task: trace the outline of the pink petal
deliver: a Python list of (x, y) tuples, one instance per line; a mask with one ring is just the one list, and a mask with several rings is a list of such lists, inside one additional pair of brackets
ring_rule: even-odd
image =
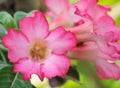
[(19, 60), (16, 64), (15, 62), (14, 68), (14, 72), (18, 72), (22, 73), (23, 78), (22, 76), (22, 78), (25, 80), (30, 80), (32, 74), (37, 74), (40, 78), (42, 81), (44, 77), (44, 75), (41, 71), (41, 67), (42, 67), (40, 63), (36, 63), (31, 60), (28, 58), (21, 58), (21, 60)]
[(67, 11), (65, 10), (66, 11), (62, 11), (62, 13), (58, 15), (57, 16), (52, 22), (51, 21), (50, 27), (52, 30), (57, 27), (59, 26), (63, 26), (69, 24), (71, 24), (71, 21), (69, 20), (71, 20), (69, 15)]
[(42, 69), (41, 69), (44, 74), (45, 77), (50, 78), (57, 76), (59, 76), (64, 77), (68, 70), (70, 65), (70, 63), (69, 59), (65, 56), (61, 55), (62, 56), (52, 55), (49, 57), (48, 57), (46, 61), (45, 61), (43, 66)]
[(34, 12), (33, 15), (33, 17), (28, 17), (24, 18), (21, 20), (19, 26), (20, 24), (20, 29), (26, 36), (26, 38), (27, 36), (29, 40), (32, 41), (35, 39), (41, 39), (45, 38), (48, 34), (48, 24), (44, 15), (40, 12)]
[(98, 0), (80, 0), (79, 2), (74, 5), (77, 6), (76, 14), (79, 14), (81, 17), (90, 19), (95, 20), (96, 20), (103, 16), (107, 14), (108, 11), (110, 11), (110, 8), (106, 6), (97, 5)]
[(120, 38), (119, 32), (120, 34), (120, 29), (117, 27), (116, 26), (113, 19), (110, 17), (106, 15), (102, 17), (97, 21), (95, 23), (95, 33), (98, 35), (105, 35), (105, 33), (110, 32), (116, 33), (115, 34), (113, 37), (114, 38)]
[(91, 42), (87, 41), (89, 42), (84, 42), (86, 43), (75, 48), (70, 52), (68, 54), (69, 56), (80, 60), (94, 61), (96, 61), (101, 53), (100, 52), (96, 44), (97, 43)]
[(56, 15), (61, 13), (61, 12), (69, 7), (69, 0), (45, 0), (45, 3), (46, 5), (50, 10), (51, 11)]
[(99, 59), (96, 63), (96, 68), (98, 72), (99, 77), (102, 79), (116, 79), (116, 80), (120, 79), (120, 68), (114, 63), (110, 63), (102, 59)]
[(59, 54), (63, 54), (69, 50), (71, 50), (74, 46), (75, 48), (76, 43), (76, 39), (74, 35), (70, 32), (66, 31), (61, 27), (59, 27), (57, 28), (51, 32), (47, 38), (46, 37), (47, 46), (51, 49), (53, 53)]
[(11, 62), (15, 62), (21, 58), (22, 57), (26, 57), (28, 54), (28, 48), (29, 42), (25, 36), (21, 33), (20, 33), (13, 29), (8, 29), (8, 33), (4, 38), (3, 36), (2, 42), (4, 45), (4, 46), (8, 48), (9, 52), (8, 53), (8, 57)]

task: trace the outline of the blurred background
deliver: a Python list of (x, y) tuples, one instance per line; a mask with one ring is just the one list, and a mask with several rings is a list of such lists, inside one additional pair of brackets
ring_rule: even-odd
[[(120, 81), (118, 80), (119, 81), (111, 80), (100, 80), (97, 76), (97, 74), (95, 68), (92, 63), (85, 62), (79, 61), (81, 62), (74, 61), (76, 60), (71, 60), (72, 66), (75, 66), (77, 70), (79, 73), (80, 78), (80, 82), (76, 82), (71, 80), (69, 80), (62, 85), (58, 87), (55, 88), (120, 88)], [(44, 0), (0, 0), (0, 11), (6, 11), (10, 13), (12, 16), (16, 11), (20, 11), (29, 12), (33, 10), (39, 10), (43, 12), (45, 12), (47, 9), (44, 4)], [(120, 0), (99, 0), (98, 4), (105, 5), (106, 5), (112, 8), (110, 13), (109, 14), (115, 21), (116, 25), (120, 27)], [(40, 82), (38, 78), (33, 78), (34, 82), (32, 81), (33, 84), (38, 88), (50, 88), (48, 82), (48, 80), (46, 80), (42, 83)], [(71, 3), (74, 3), (79, 0), (70, 0)]]

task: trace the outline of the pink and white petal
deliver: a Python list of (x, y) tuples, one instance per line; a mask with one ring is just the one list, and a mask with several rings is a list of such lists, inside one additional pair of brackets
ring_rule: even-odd
[(120, 38), (119, 32), (120, 34), (120, 29), (119, 28), (115, 26), (115, 24), (114, 20), (110, 17), (106, 15), (100, 18), (100, 19), (95, 22), (95, 29), (94, 30), (97, 35), (105, 35), (105, 33), (110, 32), (110, 31), (114, 33), (115, 33), (113, 37), (114, 38)]
[(25, 36), (21, 33), (18, 32), (14, 29), (8, 29), (8, 34), (6, 35), (2, 38), (2, 42), (7, 49), (8, 47), (9, 52), (8, 53), (8, 57), (11, 62), (16, 62), (17, 61), (22, 57), (26, 57), (28, 54), (28, 50), (29, 42)]
[(35, 39), (41, 39), (45, 38), (48, 34), (48, 24), (46, 19), (44, 15), (40, 12), (34, 12), (32, 17), (28, 17), (24, 18), (20, 21), (19, 27), (20, 25), (20, 29), (22, 32), (23, 33), (27, 36), (25, 37), (28, 37), (29, 40), (32, 41)]
[(68, 24), (72, 25), (71, 24), (71, 18), (67, 11), (65, 10), (63, 11), (62, 12), (62, 13), (55, 18), (50, 25), (50, 29), (52, 29), (52, 30), (57, 27), (62, 25), (63, 26), (67, 25)]
[(107, 14), (111, 9), (110, 8), (106, 6), (96, 5), (96, 7), (94, 9), (90, 10), (88, 10), (88, 12), (94, 20), (99, 20), (100, 18), (101, 17), (107, 15)]
[(55, 16), (56, 15), (59, 15), (63, 10), (68, 9), (69, 5), (69, 0), (45, 0), (45, 3), (49, 10), (53, 12)]
[(53, 77), (60, 76), (64, 78), (66, 74), (67, 73), (70, 66), (70, 62), (68, 58), (65, 56), (61, 55), (57, 56), (59, 55), (52, 55), (48, 57), (44, 62), (44, 64), (41, 69), (44, 74), (44, 76), (51, 79)]
[(52, 53), (59, 54), (63, 54), (67, 52), (69, 50), (70, 50), (75, 47), (76, 43), (76, 39), (74, 35), (72, 35), (74, 34), (68, 31), (64, 31), (66, 30), (62, 27), (59, 27), (57, 28), (51, 32), (45, 40), (46, 40), (47, 45), (52, 51)]
[(66, 30), (71, 30), (69, 31), (75, 34), (77, 38), (77, 42), (91, 41), (93, 41), (95, 36), (93, 34), (93, 26), (91, 22), (89, 21), (86, 22), (81, 25), (69, 28)]
[[(75, 13), (77, 8), (77, 6), (76, 8), (73, 4), (69, 9), (69, 11), (67, 13), (69, 14), (68, 19), (69, 17), (69, 23), (72, 23), (73, 24), (83, 19), (78, 15)], [(72, 21), (71, 22), (71, 20), (72, 20)]]
[(97, 60), (98, 56), (99, 58), (99, 53), (100, 53), (98, 48), (96, 44), (97, 43), (91, 42), (85, 42), (85, 44), (78, 46), (72, 50), (72, 51), (68, 53), (68, 57), (69, 56), (73, 58), (75, 58), (81, 60), (93, 61)]
[[(95, 38), (96, 43), (102, 53), (103, 52), (104, 54), (111, 55), (114, 54), (116, 52), (116, 48), (114, 46), (111, 46), (108, 44), (109, 42), (107, 39), (110, 39), (112, 37), (111, 34), (108, 34), (106, 33), (106, 35), (105, 36), (97, 36)], [(108, 36), (107, 35), (108, 35)], [(106, 38), (107, 37), (107, 38)], [(109, 37), (109, 38), (108, 38)]]
[(18, 72), (22, 73), (23, 78), (22, 76), (23, 80), (30, 80), (32, 74), (34, 74), (38, 75), (41, 80), (45, 79), (44, 78), (44, 75), (41, 71), (41, 67), (42, 67), (40, 63), (36, 63), (31, 60), (30, 58), (21, 58), (21, 60), (20, 60), (14, 64), (14, 72)]
[(86, 14), (88, 16), (89, 15), (90, 16), (92, 15), (88, 13), (88, 11), (92, 13), (94, 13), (94, 10), (93, 10), (95, 7), (98, 0), (80, 0), (79, 2), (74, 5), (75, 6), (79, 9), (79, 15), (84, 16), (85, 18)]
[(98, 72), (99, 77), (102, 79), (113, 79), (117, 80), (120, 79), (120, 69), (113, 61), (113, 64), (111, 60), (111, 62), (109, 61), (107, 61), (103, 59), (100, 59), (95, 63), (96, 67), (96, 68)]

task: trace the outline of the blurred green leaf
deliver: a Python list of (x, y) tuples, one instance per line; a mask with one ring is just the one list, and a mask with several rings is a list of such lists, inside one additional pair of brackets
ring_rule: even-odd
[[(58, 88), (82, 88), (79, 84), (71, 80), (68, 80), (65, 84)], [(84, 88), (86, 88), (85, 86)], [(90, 88), (90, 87), (89, 86), (89, 88)]]
[(3, 46), (1, 42), (0, 44), (0, 50), (7, 51), (8, 49)]
[(71, 5), (72, 4), (78, 2), (80, 0), (70, 0)]
[(101, 80), (103, 84), (105, 87), (106, 88), (112, 88), (112, 86), (114, 82), (114, 80)]
[(120, 88), (120, 80), (119, 81), (115, 81), (114, 84), (113, 82), (111, 88)]
[(26, 17), (27, 13), (26, 13), (22, 11), (17, 11), (14, 15), (14, 19), (17, 27), (18, 29), (19, 22), (22, 18)]
[(21, 79), (21, 75), (18, 73), (15, 74), (12, 69), (12, 66), (6, 66), (8, 67), (4, 67), (1, 71), (0, 69), (0, 88), (32, 88), (32, 84), (31, 86), (30, 82), (26, 82)]
[(120, 0), (99, 0), (99, 2), (97, 3), (104, 5), (113, 6), (115, 3), (120, 2)]
[(8, 60), (7, 59), (7, 55), (3, 55), (5, 54), (1, 51), (3, 50), (0, 50), (0, 60), (2, 60), (6, 65)]
[(67, 81), (68, 79), (71, 80), (75, 81), (76, 82), (80, 83), (79, 76), (79, 74), (75, 67), (70, 67), (68, 72), (66, 76)]
[(117, 66), (119, 66), (120, 68), (120, 60), (117, 60), (116, 62)]
[(120, 27), (120, 15), (117, 19), (116, 17), (116, 25)]
[(6, 12), (2, 11), (0, 13), (0, 24), (2, 24), (6, 29), (9, 28), (16, 28), (16, 26), (14, 20), (10, 14)]
[(0, 70), (1, 70), (6, 67), (9, 66), (10, 66), (10, 65), (3, 63), (5, 62), (0, 61)]
[(0, 24), (0, 39), (7, 33), (6, 29)]

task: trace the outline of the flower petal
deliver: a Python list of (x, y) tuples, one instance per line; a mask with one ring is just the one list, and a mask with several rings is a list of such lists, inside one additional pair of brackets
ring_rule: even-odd
[(21, 20), (19, 26), (20, 24), (20, 29), (26, 36), (26, 38), (27, 36), (29, 40), (32, 41), (35, 39), (41, 39), (45, 38), (48, 34), (48, 24), (44, 15), (40, 12), (34, 12), (33, 15), (33, 17), (28, 17), (24, 18)]
[(41, 67), (42, 67), (40, 63), (36, 63), (31, 60), (28, 58), (21, 58), (21, 60), (19, 60), (16, 64), (15, 62), (14, 68), (14, 72), (18, 72), (22, 73), (24, 81), (25, 80), (30, 80), (32, 74), (37, 74), (42, 81), (44, 77), (44, 75), (41, 71)]
[(69, 4), (69, 0), (45, 0), (45, 3), (48, 8), (50, 8), (50, 12), (51, 11), (55, 14), (59, 14), (64, 10), (68, 8)]
[(110, 17), (106, 15), (100, 18), (100, 19), (95, 22), (95, 33), (98, 35), (105, 35), (105, 33), (109, 32), (113, 32), (114, 34), (113, 38), (120, 38), (120, 34), (118, 33), (120, 33), (120, 29), (116, 26), (114, 20)]
[(22, 33), (20, 33), (13, 29), (8, 29), (8, 33), (4, 38), (3, 36), (2, 42), (4, 45), (4, 46), (8, 48), (9, 52), (8, 53), (8, 57), (11, 62), (15, 62), (21, 58), (22, 57), (26, 57), (28, 54), (28, 48), (29, 42)]
[(44, 63), (43, 67), (41, 69), (44, 74), (45, 77), (50, 78), (57, 76), (59, 76), (64, 77), (68, 70), (70, 65), (70, 63), (69, 59), (65, 56), (61, 55), (62, 56), (52, 55), (49, 57), (48, 57)]
[(52, 48), (52, 52), (58, 54), (63, 54), (69, 50), (71, 50), (74, 46), (75, 48), (76, 43), (76, 39), (74, 35), (73, 34), (69, 32), (64, 30), (62, 27), (59, 27), (57, 28), (50, 33), (49, 35), (46, 39), (47, 45), (51, 50)]
[(103, 59), (99, 59), (96, 63), (95, 66), (96, 64), (96, 68), (98, 72), (99, 77), (102, 79), (114, 79), (118, 80), (120, 77), (120, 68), (114, 63), (110, 63)]

